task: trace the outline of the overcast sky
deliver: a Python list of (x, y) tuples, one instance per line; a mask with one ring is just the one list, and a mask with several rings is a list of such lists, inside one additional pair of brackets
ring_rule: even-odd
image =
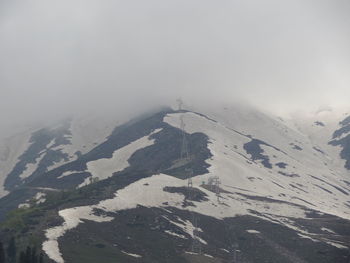
[(41, 118), (98, 108), (118, 110), (123, 108), (146, 107), (152, 104), (166, 104), (180, 96), (189, 101), (231, 101), (245, 99), (276, 112), (326, 104), (339, 105), (347, 103), (350, 99), (350, 0), (122, 0), (0, 0), (0, 120), (2, 125), (23, 119)]

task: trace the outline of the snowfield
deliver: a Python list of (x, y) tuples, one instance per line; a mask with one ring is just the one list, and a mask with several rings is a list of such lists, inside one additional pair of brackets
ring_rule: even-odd
[[(346, 219), (350, 219), (350, 210), (346, 203), (349, 199), (349, 192), (346, 185), (342, 180), (345, 176), (341, 175), (337, 178), (332, 174), (331, 170), (326, 170), (323, 164), (313, 160), (316, 153), (311, 152), (299, 153), (300, 151), (285, 153), (278, 151), (271, 147), (263, 146), (264, 154), (270, 157), (271, 162), (275, 159), (289, 164), (287, 169), (282, 169), (275, 167), (268, 169), (258, 162), (249, 164), (246, 158), (250, 157), (243, 148), (243, 144), (248, 142), (250, 139), (216, 122), (210, 121), (199, 115), (190, 112), (182, 114), (169, 114), (164, 121), (175, 127), (180, 127), (180, 116), (182, 115), (186, 124), (185, 128), (187, 133), (201, 132), (208, 135), (211, 143), (208, 146), (213, 156), (208, 162), (211, 166), (209, 168), (209, 176), (219, 175), (221, 182), (221, 187), (226, 191), (232, 191), (232, 186), (238, 193), (270, 198), (308, 207), (326, 213), (333, 214)], [(279, 137), (272, 138), (282, 146), (283, 141), (279, 143)], [(280, 172), (290, 175), (295, 174), (297, 176), (285, 176), (279, 173)], [(268, 142), (273, 141), (271, 137)], [(319, 184), (322, 188), (315, 186)], [(286, 205), (286, 210), (290, 207)], [(287, 215), (288, 211), (283, 211)], [(327, 184), (328, 182), (334, 186)], [(329, 192), (322, 189), (327, 189)]]

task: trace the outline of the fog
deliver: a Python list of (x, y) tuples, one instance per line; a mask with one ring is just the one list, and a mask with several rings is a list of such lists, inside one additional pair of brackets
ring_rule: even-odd
[(59, 0), (0, 0), (0, 121), (3, 130), (16, 123), (58, 118), (79, 112), (127, 111), (134, 109), (141, 111), (152, 106), (171, 103), (180, 96), (189, 103), (233, 103), (237, 101), (246, 101), (275, 112), (283, 112), (323, 105), (345, 105), (350, 97), (350, 0), (177, 0)]

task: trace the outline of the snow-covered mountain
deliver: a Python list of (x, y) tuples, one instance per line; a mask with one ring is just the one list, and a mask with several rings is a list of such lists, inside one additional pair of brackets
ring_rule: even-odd
[[(232, 262), (233, 258), (238, 262), (349, 262), (350, 247), (350, 111), (326, 109), (310, 114), (296, 114), (284, 119), (247, 106), (227, 106), (177, 110), (167, 108), (127, 121), (112, 119), (71, 119), (57, 125), (21, 133), (4, 141), (0, 151), (0, 179), (3, 197), (0, 201), (0, 218), (16, 207), (25, 207), (24, 223), (30, 217), (36, 218), (30, 228), (23, 232), (20, 243), (27, 242), (34, 233), (49, 262), (95, 262), (102, 259), (106, 262), (198, 262)], [(18, 231), (10, 227), (11, 217), (3, 222), (7, 227), (6, 238), (16, 235)], [(188, 158), (181, 158), (184, 148), (188, 148)], [(39, 215), (31, 215), (33, 209), (41, 210)]]

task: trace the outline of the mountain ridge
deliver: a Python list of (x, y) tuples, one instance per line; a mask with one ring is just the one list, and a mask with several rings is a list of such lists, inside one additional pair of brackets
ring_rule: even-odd
[[(52, 228), (34, 227), (33, 231), (39, 233), (41, 244), (49, 262), (78, 262), (64, 242), (70, 243), (70, 233), (89, 227), (89, 232), (94, 224), (113, 225), (120, 216), (128, 218), (136, 211), (148, 214), (147, 210), (157, 210), (158, 216), (151, 216), (146, 220), (165, 220), (170, 230), (153, 223), (141, 223), (143, 231), (157, 227), (157, 236), (165, 234), (185, 243), (194, 238), (190, 213), (194, 213), (204, 222), (209, 218), (215, 219), (214, 225), (220, 226), (220, 221), (234, 220), (247, 216), (253, 220), (260, 220), (261, 226), (271, 224), (281, 231), (285, 229), (301, 243), (311, 239), (312, 246), (329, 251), (323, 260), (315, 254), (306, 257), (303, 249), (294, 247), (274, 238), (263, 239), (269, 250), (285, 261), (270, 262), (290, 262), (289, 257), (298, 262), (329, 262), (334, 259), (345, 263), (349, 249), (349, 234), (344, 230), (350, 221), (349, 183), (349, 172), (346, 168), (347, 154), (341, 156), (342, 146), (334, 146), (323, 136), (305, 135), (310, 129), (316, 134), (316, 130), (324, 128), (335, 131), (337, 127), (328, 127), (329, 123), (319, 118), (290, 127), (289, 122), (254, 110), (239, 113), (233, 108), (226, 108), (216, 112), (165, 109), (157, 113), (147, 114), (115, 129), (109, 136), (87, 152), (78, 156), (74, 160), (35, 177), (0, 200), (0, 207), (8, 207), (0, 210), (2, 216), (12, 209), (32, 198), (31, 205), (42, 207), (44, 220), (48, 220), (47, 213), (58, 219)], [(217, 235), (209, 236), (210, 227), (203, 225), (201, 234), (202, 246), (221, 262), (225, 262), (233, 253), (230, 247), (226, 256), (213, 251), (220, 239)], [(138, 250), (125, 253), (120, 248), (117, 257), (124, 258), (124, 262), (155, 260), (157, 252), (154, 248), (142, 253)], [(182, 134), (180, 122), (181, 118), (185, 124), (185, 135), (188, 141), (190, 161), (180, 161)], [(187, 168), (193, 169), (193, 187), (203, 198), (192, 200), (187, 195)], [(212, 176), (220, 176), (220, 200), (207, 182)], [(259, 224), (244, 232), (256, 242), (268, 233), (254, 230)], [(260, 262), (247, 254), (250, 245), (242, 251), (241, 260), (245, 262)], [(184, 252), (187, 245), (181, 250), (183, 262), (192, 262), (191, 255)], [(341, 228), (342, 233), (333, 234), (335, 230), (326, 231), (321, 229)], [(109, 252), (115, 254), (110, 243), (104, 240)], [(68, 191), (61, 201), (56, 200), (62, 191)], [(176, 262), (173, 249), (167, 248), (174, 257), (167, 262)], [(52, 236), (50, 228), (63, 235)], [(78, 222), (67, 228), (71, 220)], [(309, 224), (310, 220), (314, 221), (318, 228)], [(90, 192), (91, 198), (83, 197)], [(141, 256), (135, 258), (127, 253)], [(202, 253), (193, 256), (203, 257)], [(143, 243), (137, 242), (141, 249)], [(340, 162), (344, 167), (337, 167)]]

